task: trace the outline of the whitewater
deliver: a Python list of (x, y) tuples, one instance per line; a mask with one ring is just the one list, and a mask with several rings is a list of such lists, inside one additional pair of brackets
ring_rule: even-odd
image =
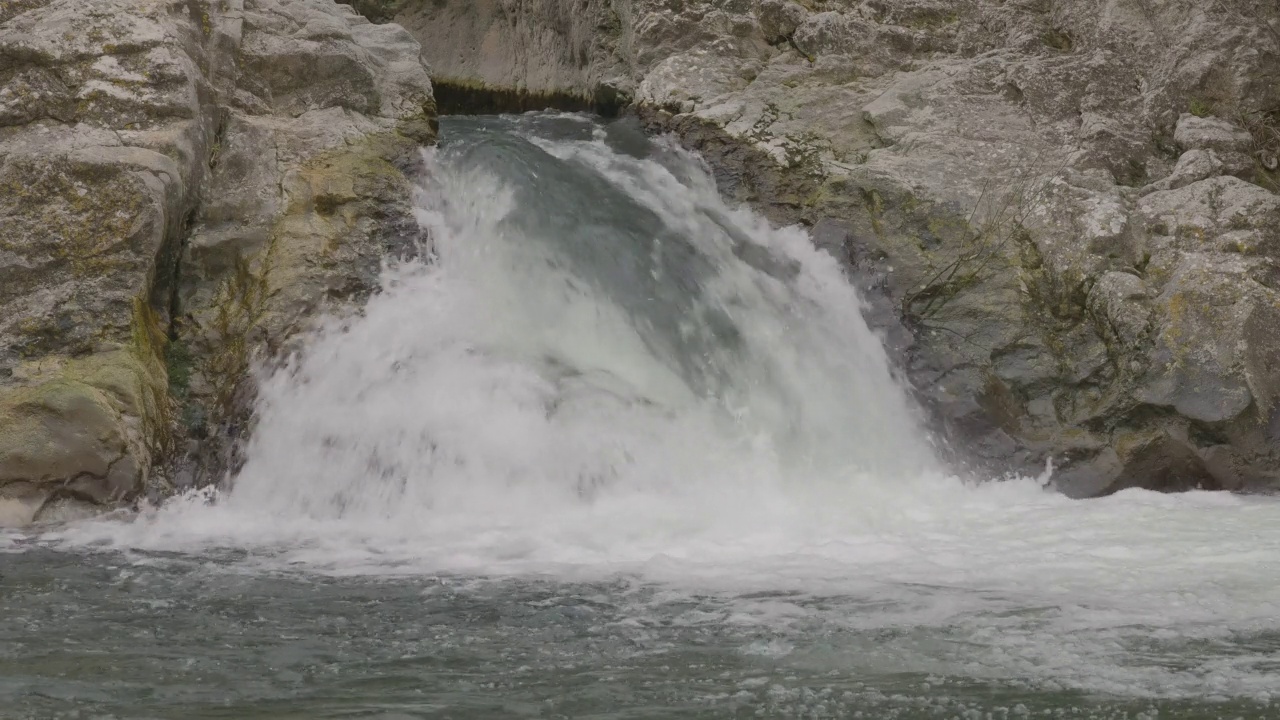
[[(286, 366), (264, 373), (245, 466), (219, 490), (194, 493), (141, 513), (0, 536), (0, 562), (7, 578), (28, 578), (0, 606), (7, 617), (30, 617), (43, 562), (67, 573), (63, 596), (90, 623), (96, 603), (70, 592), (86, 564), (158, 602), (193, 608), (221, 582), (240, 588), (224, 602), (287, 608), (272, 627), (291, 638), (308, 634), (307, 613), (358, 594), (363, 642), (399, 634), (445, 592), (452, 604), (426, 626), (436, 642), (483, 647), (483, 681), (430, 691), (460, 704), (412, 705), (401, 693), (429, 686), (425, 666), (407, 672), (403, 687), (355, 691), (343, 702), (426, 717), (468, 706), (480, 717), (536, 716), (549, 706), (508, 682), (523, 673), (554, 687), (570, 668), (611, 667), (592, 681), (617, 691), (558, 711), (569, 716), (629, 717), (746, 715), (836, 717), (1013, 717), (1070, 711), (1073, 717), (1280, 717), (1280, 503), (1274, 498), (1199, 492), (1171, 495), (1132, 490), (1097, 500), (1072, 501), (1052, 491), (1052, 475), (996, 480), (960, 476), (945, 465), (837, 260), (815, 248), (802, 228), (774, 228), (750, 210), (725, 203), (699, 157), (623, 123), (547, 114), (445, 121), (440, 148), (425, 151), (417, 215), (429, 242), (420, 258), (388, 259), (381, 290), (361, 309), (328, 319)], [(21, 704), (43, 676), (27, 667), (36, 631), (0, 631), (18, 651), (0, 653), (0, 698)], [(511, 631), (524, 609), (569, 606), (580, 609), (538, 616), (538, 632)], [(559, 647), (556, 674), (518, 653)], [(261, 708), (273, 691), (228, 690), (244, 708)], [(617, 644), (587, 642), (602, 627)], [(129, 717), (129, 700), (101, 705)], [(179, 647), (202, 645), (175, 628)]]

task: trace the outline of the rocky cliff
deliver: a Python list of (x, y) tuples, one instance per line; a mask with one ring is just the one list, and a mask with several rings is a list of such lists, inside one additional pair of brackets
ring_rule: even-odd
[(412, 251), (420, 240), (410, 213), (407, 172), (435, 132), (435, 104), (418, 42), (399, 26), (373, 24), (347, 6), (322, 0), (21, 0), (0, 5), (0, 525), (56, 518), (130, 500), (150, 488), (164, 490), (199, 467), (225, 464), (228, 439), (243, 430), (251, 360), (271, 354), (321, 308), (367, 293), (386, 254)]
[(775, 222), (810, 225), (814, 240), (846, 260), (915, 388), (951, 439), (955, 456), (981, 472), (1038, 468), (1053, 457), (1060, 489), (1074, 495), (1095, 495), (1131, 486), (1167, 489), (1276, 487), (1280, 482), (1280, 174), (1280, 4), (1262, 0), (363, 0), (360, 9), (379, 20), (394, 18), (421, 39), (439, 87), (592, 99), (623, 97), (652, 128), (674, 131), (708, 156), (726, 193), (763, 208)]

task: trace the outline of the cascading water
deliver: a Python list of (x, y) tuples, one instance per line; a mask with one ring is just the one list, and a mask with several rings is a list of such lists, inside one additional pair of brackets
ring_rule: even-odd
[(693, 158), (671, 147), (636, 156), (616, 151), (607, 132), (576, 118), (544, 120), (556, 139), (516, 133), (497, 120), (460, 134), (431, 158), (420, 214), (434, 241), (437, 262), (398, 268), (361, 318), (321, 335), (291, 372), (275, 377), (263, 391), (261, 422), (228, 504), (320, 519), (365, 518), (418, 525), (474, 513), (485, 524), (507, 507), (519, 515), (576, 512), (589, 505), (649, 498), (680, 505), (699, 497), (716, 505), (729, 496), (828, 485), (904, 487), (918, 482), (936, 464), (891, 374), (880, 343), (863, 322), (856, 297), (831, 258), (814, 250), (802, 232), (773, 230), (749, 212), (727, 208)]
[[(603, 126), (574, 116), (447, 120), (441, 147), (428, 155), (419, 215), (433, 242), (432, 259), (397, 263), (362, 313), (332, 320), (288, 368), (265, 379), (245, 468), (215, 502), (177, 501), (132, 522), (90, 521), (0, 547), (12, 557), (105, 550), (123, 582), (233, 615), (249, 606), (280, 637), (307, 636), (336, 617), (360, 627), (332, 641), (379, 660), (370, 677), (396, 679), (366, 707), (413, 707), (413, 692), (448, 697), (486, 717), (515, 715), (564, 694), (563, 715), (638, 707), (644, 716), (761, 709), (770, 716), (960, 717), (981, 710), (1002, 717), (1071, 707), (1080, 717), (1269, 717), (1280, 659), (1280, 506), (1271, 499), (1195, 493), (1174, 497), (1132, 490), (1100, 501), (1073, 502), (1047, 491), (1037, 479), (969, 485), (942, 469), (838, 265), (795, 229), (776, 230), (748, 211), (725, 206), (697, 158), (621, 125)], [(268, 676), (284, 659), (235, 656)], [(0, 616), (27, 617), (33, 610), (18, 602)], [(243, 688), (245, 675), (227, 670), (225, 685)], [(207, 632), (222, 638), (238, 632), (214, 623)], [(279, 580), (285, 569), (304, 572), (304, 580)], [(608, 692), (576, 685), (586, 674)], [(335, 708), (322, 692), (312, 709)]]

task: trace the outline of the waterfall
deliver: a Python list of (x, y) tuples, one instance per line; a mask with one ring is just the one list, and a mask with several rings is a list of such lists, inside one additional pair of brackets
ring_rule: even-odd
[(859, 300), (833, 258), (815, 249), (800, 229), (774, 229), (749, 210), (727, 207), (698, 159), (670, 144), (637, 138), (625, 124), (604, 128), (565, 115), (536, 122), (493, 119), (456, 128), (427, 159), (418, 216), (434, 242), (431, 262), (410, 262), (387, 272), (384, 288), (357, 317), (325, 329), (293, 365), (262, 387), (258, 428), (228, 502), (286, 517), (431, 525), (473, 516), (482, 525), (505, 515), (553, 514), (617, 502), (734, 504), (734, 497), (774, 495), (774, 503), (833, 487), (845, 492), (910, 485), (936, 470), (937, 462), (890, 370), (882, 345), (861, 317)]

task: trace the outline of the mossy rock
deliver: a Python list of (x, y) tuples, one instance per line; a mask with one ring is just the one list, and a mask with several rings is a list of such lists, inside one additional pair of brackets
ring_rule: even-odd
[[(163, 445), (167, 413), (163, 369), (154, 357), (141, 358), (130, 348), (74, 359), (43, 359), (49, 369), (34, 376), (30, 385), (0, 389), (0, 499), (8, 499), (6, 512), (0, 513), (0, 523), (23, 524), (31, 521), (45, 504), (66, 498), (107, 506), (123, 502), (143, 492), (154, 451)], [(15, 508), (27, 508), (28, 518)]]

